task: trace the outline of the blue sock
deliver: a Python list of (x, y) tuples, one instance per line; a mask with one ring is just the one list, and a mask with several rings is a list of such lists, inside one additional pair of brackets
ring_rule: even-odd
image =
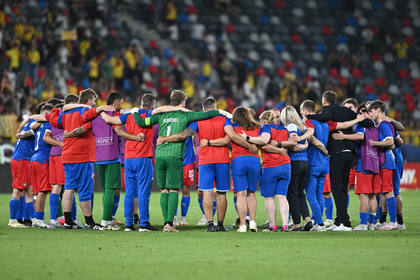
[(377, 196), (376, 198), (378, 206), (377, 208), (377, 212), (376, 215), (378, 219), (380, 219), (382, 211), (381, 203), (380, 203), (381, 201), (380, 196)]
[(388, 211), (390, 218), (390, 222), (396, 222), (396, 216), (397, 212), (396, 205), (396, 200), (394, 196), (392, 197), (387, 199), (387, 205)]
[(19, 201), (16, 198), (12, 197), (11, 196), (9, 203), (10, 215), (10, 219), (16, 219)]
[(24, 202), (25, 198), (22, 196), (21, 196), (18, 202), (18, 206), (16, 214), (16, 219), (21, 220), (23, 215)]
[(175, 211), (175, 213), (174, 217), (178, 216), (177, 215), (177, 212), (178, 206)]
[(374, 224), (376, 219), (376, 215), (374, 214), (369, 214), (369, 222), (370, 224)]
[(40, 219), (43, 220), (44, 220), (44, 211), (38, 213), (40, 213)]
[(50, 197), (50, 219), (52, 220), (56, 220), (57, 218), (57, 214), (59, 203), (59, 195), (57, 194), (51, 194)]
[(237, 197), (235, 196), (233, 197), (235, 210), (237, 213)]
[(181, 200), (181, 217), (186, 217), (189, 209), (190, 201), (190, 196), (186, 197), (183, 196)]
[[(77, 208), (75, 196), (73, 198), (72, 209), (71, 211), (72, 215), (72, 219), (73, 221), (77, 219)], [(93, 208), (92, 209), (93, 211)]]
[(333, 218), (333, 206), (334, 208), (332, 197), (328, 197), (330, 198), (324, 198), (325, 210), (326, 217), (327, 219), (332, 220)]
[(348, 209), (350, 199), (350, 195), (348, 194), (347, 193), (346, 207)]
[(215, 215), (217, 208), (217, 202), (215, 201), (213, 201), (213, 215)]
[(113, 210), (112, 211), (112, 216), (115, 216), (118, 209), (120, 199), (120, 195), (118, 194), (119, 195), (115, 195), (114, 198)]
[(368, 219), (369, 219), (369, 215), (368, 213), (360, 212), (359, 211), (360, 219), (360, 224), (367, 225)]
[(203, 202), (203, 198), (198, 198), (198, 202), (202, 213), (204, 216)]
[(34, 211), (35, 217), (37, 219), (41, 220), (41, 212)]
[(23, 206), (23, 216), (25, 220), (29, 220), (31, 218), (30, 215), (29, 211), (27, 209), (25, 200), (24, 199)]
[(26, 204), (26, 208), (28, 213), (30, 217), (31, 218), (35, 218), (35, 212), (34, 214), (35, 210), (34, 212), (33, 202), (27, 202)]

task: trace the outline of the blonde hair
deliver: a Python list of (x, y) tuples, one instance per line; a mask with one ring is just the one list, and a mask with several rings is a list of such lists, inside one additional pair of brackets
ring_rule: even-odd
[(280, 116), (282, 123), (286, 126), (288, 126), (290, 124), (295, 124), (301, 131), (305, 131), (306, 128), (303, 122), (299, 116), (296, 110), (293, 106), (286, 106), (281, 112), (281, 116)]
[(259, 117), (259, 118), (261, 122), (266, 121), (268, 123), (273, 124), (275, 120), (275, 117), (272, 111), (270, 110), (266, 110), (268, 111), (264, 111)]

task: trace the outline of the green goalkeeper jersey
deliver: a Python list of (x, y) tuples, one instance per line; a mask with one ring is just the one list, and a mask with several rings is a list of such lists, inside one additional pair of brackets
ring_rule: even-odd
[[(217, 116), (220, 112), (217, 110), (210, 110), (212, 111), (200, 112), (193, 112), (175, 111), (156, 114), (147, 118), (142, 118), (137, 112), (133, 115), (136, 122), (140, 127), (145, 127), (158, 124), (159, 126), (158, 136), (169, 136), (183, 131), (187, 128), (189, 123), (193, 121), (197, 121), (211, 118)], [(185, 141), (177, 142), (165, 143), (156, 147), (156, 158), (171, 157), (175, 157), (183, 159), (185, 147)]]

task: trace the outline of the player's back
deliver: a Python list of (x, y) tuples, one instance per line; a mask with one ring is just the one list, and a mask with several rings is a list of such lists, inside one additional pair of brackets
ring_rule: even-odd
[[(232, 141), (231, 143), (232, 151), (231, 156), (231, 160), (232, 160), (237, 157), (242, 156), (248, 156), (259, 157), (259, 155), (251, 152), (247, 149), (239, 145)], [(253, 137), (257, 137), (260, 129), (259, 127), (253, 128), (255, 129), (250, 129), (246, 130), (241, 126), (237, 124), (234, 123), (232, 124), (234, 129), (237, 134), (242, 134), (243, 130), (248, 136)]]
[[(288, 139), (289, 132), (283, 124), (279, 125), (271, 124), (265, 124), (260, 130), (259, 134), (266, 132), (271, 134), (270, 140), (279, 141), (287, 141)], [(277, 153), (270, 153), (263, 151), (262, 155), (263, 161), (263, 168), (269, 168), (278, 166), (290, 163), (290, 159), (288, 155), (284, 155)]]
[[(187, 112), (179, 111), (175, 111), (171, 112), (168, 112), (157, 114), (159, 127), (158, 136), (169, 136), (183, 131), (187, 126), (189, 122), (187, 116)], [(180, 142), (164, 143), (156, 147), (156, 158), (171, 157), (175, 156), (184, 159), (185, 140)]]
[(42, 163), (49, 162), (49, 156), (51, 148), (51, 145), (45, 142), (43, 139), (44, 136), (46, 131), (50, 131), (51, 129), (51, 125), (47, 122), (45, 122), (36, 130), (34, 144), (34, 152), (31, 158), (31, 161), (34, 161)]
[[(125, 142), (125, 158), (153, 157), (153, 150), (152, 146), (153, 142), (153, 127), (149, 127), (143, 128), (137, 125), (132, 114), (124, 114), (119, 118), (126, 118), (125, 124), (125, 128), (127, 132), (134, 135), (137, 135), (142, 132), (145, 136), (145, 140), (140, 142), (139, 141), (127, 140)], [(151, 116), (151, 110), (147, 110), (139, 109), (138, 113), (139, 113), (141, 117), (145, 118)]]
[[(198, 130), (198, 135), (199, 139), (206, 139), (210, 140), (222, 138), (226, 135), (223, 127), (227, 124), (231, 124), (229, 120), (223, 115), (219, 115), (212, 118), (206, 120), (202, 120), (197, 122)], [(229, 163), (229, 151), (228, 146), (217, 147), (211, 146), (205, 146), (199, 148), (199, 159), (200, 165), (206, 164), (221, 163)]]
[[(313, 145), (309, 143), (308, 152), (308, 158), (309, 164), (310, 166), (327, 167), (328, 165), (328, 157), (323, 154), (320, 150)], [(314, 120), (308, 120), (307, 123), (310, 122), (314, 129), (314, 136), (326, 147), (327, 147), (329, 136), (329, 127), (327, 122), (321, 122)]]
[(68, 131), (72, 131), (77, 128), (84, 126), (88, 131), (79, 137), (66, 138), (64, 139), (62, 155), (63, 163), (70, 163), (95, 162), (95, 138), (91, 131), (91, 123), (87, 123), (83, 116), (88, 109), (79, 107), (62, 113), (59, 117), (58, 123), (62, 126), (64, 130)]
[[(16, 145), (12, 158), (13, 159), (18, 161), (23, 160), (30, 160), (33, 153), (34, 141), (34, 137), (33, 136), (23, 139), (19, 139), (16, 144)], [(31, 120), (23, 127), (22, 132), (30, 131), (30, 125), (35, 121)]]

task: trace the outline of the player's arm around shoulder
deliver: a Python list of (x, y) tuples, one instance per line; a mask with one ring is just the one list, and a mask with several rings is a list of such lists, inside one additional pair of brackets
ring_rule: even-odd
[(151, 117), (143, 118), (138, 112), (134, 112), (136, 113), (133, 113), (133, 117), (137, 125), (141, 127), (147, 127), (155, 124), (158, 123), (159, 117), (162, 113), (153, 115)]

